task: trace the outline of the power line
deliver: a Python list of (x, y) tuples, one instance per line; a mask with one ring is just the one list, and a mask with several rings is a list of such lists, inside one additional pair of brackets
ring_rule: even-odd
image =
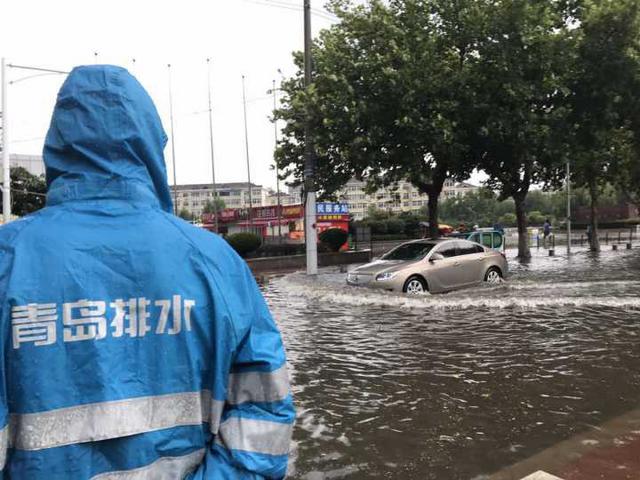
[(40, 136), (39, 137), (27, 138), (25, 139), (11, 140), (10, 144), (22, 143), (26, 143), (41, 140), (42, 140), (46, 137)]
[[(295, 4), (290, 3), (277, 0), (243, 0), (246, 2), (253, 3), (259, 5), (272, 7), (290, 10), (295, 11), (301, 11), (304, 9), (302, 7)], [(313, 8), (311, 10), (313, 15), (332, 21), (340, 21), (339, 17), (327, 11)]]
[(28, 194), (36, 196), (46, 197), (47, 195), (42, 193), (34, 192), (26, 190), (21, 190), (14, 188), (13, 187), (13, 192), (16, 194)]
[[(264, 101), (269, 100), (272, 98), (271, 94), (268, 95), (260, 96), (259, 97), (247, 98), (246, 102), (248, 105), (251, 104)], [(194, 111), (187, 113), (181, 113), (179, 114), (182, 118), (183, 117), (187, 115), (199, 115), (203, 114), (208, 113), (208, 109), (206, 110), (200, 110)], [(243, 102), (238, 102), (241, 103)]]

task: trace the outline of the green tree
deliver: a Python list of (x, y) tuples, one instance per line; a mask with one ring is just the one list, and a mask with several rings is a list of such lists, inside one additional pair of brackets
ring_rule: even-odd
[(572, 139), (572, 154), (575, 164), (572, 180), (578, 185), (583, 187), (589, 192), (591, 213), (591, 250), (599, 250), (598, 232), (598, 208), (605, 190), (613, 182), (618, 181), (625, 187), (633, 188), (628, 180), (633, 177), (634, 166), (638, 165), (638, 156), (634, 138), (634, 125), (640, 125), (638, 118), (639, 103), (636, 98), (640, 85), (638, 76), (640, 51), (639, 6), (636, 0), (596, 1), (584, 1), (579, 13), (581, 27), (571, 87), (572, 128), (569, 132)]
[[(626, 200), (634, 204), (640, 209), (640, 155), (634, 151), (634, 154), (626, 156), (619, 164), (616, 172), (615, 179), (616, 183), (625, 193)], [(634, 143), (637, 149), (637, 140), (635, 140)]]
[(194, 220), (194, 217), (189, 210), (188, 210), (184, 208), (178, 212), (178, 216), (184, 220), (189, 221), (189, 222)]
[(447, 178), (464, 179), (472, 169), (469, 135), (473, 130), (474, 112), (468, 108), (475, 100), (469, 77), (477, 60), (476, 47), (484, 22), (482, 3), (444, 0), (395, 0), (388, 3), (375, 0), (366, 5), (358, 5), (348, 0), (334, 0), (330, 6), (342, 22), (322, 32), (314, 48), (314, 84), (306, 91), (302, 85), (302, 56), (296, 53), (295, 60), (300, 70), (294, 78), (284, 82), (283, 107), (276, 112), (276, 117), (287, 122), (276, 155), (283, 179), (291, 175), (301, 184), (304, 165), (304, 119), (309, 118), (313, 127), (313, 139), (318, 161), (318, 188), (321, 196), (330, 196), (352, 177), (366, 180), (370, 191), (408, 179), (421, 193), (428, 195), (431, 236), (438, 235), (438, 199)]
[(208, 200), (205, 204), (203, 208), (203, 213), (213, 214), (226, 208), (224, 200), (220, 198), (216, 198), (215, 201)]
[(500, 224), (501, 224), (506, 227), (512, 227), (517, 225), (517, 218), (515, 214), (516, 213), (510, 213), (510, 212), (502, 215), (499, 219)]
[[(44, 207), (46, 202), (46, 194), (47, 188), (44, 176), (36, 176), (31, 174), (25, 169), (21, 167), (13, 167), (11, 170), (11, 196), (12, 212), (14, 215), (21, 216), (27, 215)], [(2, 205), (2, 199), (0, 194), (0, 209)]]
[(374, 205), (370, 205), (367, 210), (367, 217), (366, 215), (367, 220), (375, 221), (380, 220), (385, 220), (389, 218), (390, 214), (386, 211), (378, 208)]
[(461, 223), (466, 225), (493, 226), (503, 214), (509, 211), (513, 211), (513, 201), (508, 200), (504, 201), (499, 201), (495, 193), (489, 189), (483, 188), (476, 192), (461, 196), (448, 199), (442, 203), (441, 216), (443, 221), (455, 227)]
[(532, 185), (549, 180), (556, 172), (555, 165), (563, 160), (562, 130), (567, 118), (566, 97), (570, 94), (566, 87), (567, 57), (573, 47), (573, 33), (569, 25), (573, 11), (567, 2), (551, 1), (498, 0), (490, 6), (491, 21), (478, 48), (479, 61), (472, 77), (477, 95), (477, 100), (473, 107), (485, 121), (475, 138), (479, 166), (489, 175), (488, 186), (499, 192), (500, 199), (513, 198), (519, 236), (518, 256), (523, 259), (530, 259), (527, 230), (526, 199)]

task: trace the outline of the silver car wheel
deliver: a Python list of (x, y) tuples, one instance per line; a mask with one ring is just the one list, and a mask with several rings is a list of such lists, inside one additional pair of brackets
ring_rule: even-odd
[(501, 282), (501, 278), (500, 273), (496, 270), (490, 270), (487, 274), (486, 278), (486, 282), (490, 284), (496, 284)]
[(413, 295), (417, 295), (425, 293), (425, 290), (421, 281), (417, 279), (412, 279), (414, 280), (409, 281), (406, 288), (406, 293)]

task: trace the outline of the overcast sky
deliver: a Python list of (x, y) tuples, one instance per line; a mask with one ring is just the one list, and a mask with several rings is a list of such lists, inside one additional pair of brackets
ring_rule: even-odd
[[(272, 111), (273, 99), (266, 94), (274, 79), (279, 80), (278, 68), (286, 77), (294, 73), (291, 52), (303, 49), (303, 31), (302, 0), (237, 0), (181, 1), (113, 0), (109, 2), (95, 2), (75, 0), (3, 0), (1, 9), (0, 54), (11, 63), (67, 70), (76, 65), (95, 63), (94, 52), (98, 52), (98, 62), (124, 66), (137, 76), (155, 101), (168, 135), (170, 131), (167, 63), (171, 63), (173, 91), (175, 138), (178, 183), (206, 183), (211, 181), (211, 170), (207, 108), (207, 57), (212, 58), (212, 79), (216, 175), (218, 181), (245, 181), (247, 177), (244, 136), (241, 75), (246, 76), (252, 182), (275, 187), (275, 174), (271, 169), (274, 141), (274, 126), (268, 119)], [(26, 80), (9, 86), (11, 153), (40, 154), (57, 92), (64, 78), (55, 74)], [(312, 20), (314, 32), (331, 25), (332, 17), (321, 11), (322, 2), (315, 0), (311, 3), (316, 10)], [(10, 80), (16, 80), (31, 73), (10, 69)], [(165, 156), (171, 180), (171, 149), (168, 143)]]

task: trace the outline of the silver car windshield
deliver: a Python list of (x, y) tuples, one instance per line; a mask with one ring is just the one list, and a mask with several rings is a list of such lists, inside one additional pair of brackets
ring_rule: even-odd
[(435, 247), (436, 243), (419, 242), (421, 243), (410, 243), (401, 245), (381, 257), (384, 260), (419, 260), (423, 258)]

